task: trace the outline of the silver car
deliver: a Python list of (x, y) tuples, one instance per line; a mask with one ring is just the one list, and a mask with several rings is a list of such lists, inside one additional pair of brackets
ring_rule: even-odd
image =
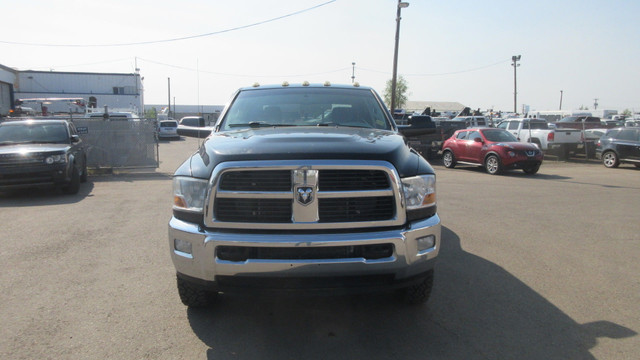
[(161, 120), (158, 125), (158, 138), (162, 139), (167, 138), (180, 138), (177, 131), (178, 126), (178, 122), (175, 120)]

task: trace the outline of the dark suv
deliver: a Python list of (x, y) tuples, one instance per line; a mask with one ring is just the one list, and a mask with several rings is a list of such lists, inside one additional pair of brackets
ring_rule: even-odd
[(21, 120), (17, 121), (7, 121), (0, 123), (0, 191), (21, 188), (53, 186), (61, 188), (65, 193), (74, 194), (78, 192), (80, 183), (87, 181), (87, 166), (85, 150), (73, 124), (65, 120)]
[(615, 128), (607, 131), (596, 144), (596, 157), (602, 160), (605, 167), (612, 168), (618, 167), (620, 163), (631, 163), (640, 169), (640, 128)]

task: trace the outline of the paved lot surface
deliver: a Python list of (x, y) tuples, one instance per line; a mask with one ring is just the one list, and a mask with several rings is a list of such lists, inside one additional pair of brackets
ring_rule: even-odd
[(160, 144), (161, 167), (152, 173), (91, 176), (75, 197), (38, 190), (0, 195), (0, 264), (0, 359), (430, 359), (637, 359), (640, 346), (640, 220), (640, 170), (627, 166), (610, 170), (597, 163), (545, 162), (537, 176), (526, 176), (519, 171), (493, 177), (473, 167), (446, 169), (437, 163), (439, 211), (443, 222), (443, 242), (433, 295), (426, 307), (405, 307), (388, 294), (347, 297), (289, 298), (222, 297), (216, 307), (208, 310), (189, 310), (179, 302), (169, 252), (166, 227), (171, 214), (171, 172), (197, 148), (198, 139), (185, 139)]

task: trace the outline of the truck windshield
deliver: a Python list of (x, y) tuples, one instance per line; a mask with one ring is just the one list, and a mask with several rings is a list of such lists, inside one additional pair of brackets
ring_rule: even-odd
[(544, 121), (524, 121), (522, 125), (522, 128), (528, 130), (529, 128), (532, 129), (548, 129), (548, 124)]
[(493, 129), (489, 130), (481, 130), (486, 140), (493, 142), (516, 142), (518, 141), (516, 137), (508, 131), (501, 129)]
[(290, 88), (270, 88), (241, 91), (230, 106), (221, 124), (221, 130), (278, 126), (337, 126), (370, 128), (390, 130), (391, 124), (376, 96), (370, 90), (362, 89), (294, 87)]
[(70, 139), (65, 125), (60, 123), (52, 123), (48, 124), (42, 123), (6, 123), (0, 127), (0, 145), (30, 143), (68, 143)]

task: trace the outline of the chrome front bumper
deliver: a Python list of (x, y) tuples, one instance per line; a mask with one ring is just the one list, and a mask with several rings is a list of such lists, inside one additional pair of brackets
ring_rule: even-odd
[[(432, 269), (440, 248), (441, 236), (441, 226), (440, 219), (437, 214), (429, 218), (413, 222), (405, 228), (373, 231), (345, 231), (325, 233), (319, 231), (308, 233), (285, 232), (281, 233), (252, 231), (253, 232), (203, 230), (196, 224), (185, 222), (172, 217), (169, 223), (169, 237), (170, 253), (178, 275), (221, 291), (218, 285), (220, 279), (233, 279), (248, 278), (259, 279), (280, 278), (314, 279), (321, 278), (360, 277), (382, 275), (393, 278), (393, 283), (401, 283), (405, 280), (418, 277)], [(242, 261), (229, 261), (218, 258), (216, 250), (218, 246), (289, 248), (374, 245), (377, 244), (392, 244), (394, 249), (391, 256), (374, 259), (366, 259), (362, 257), (333, 259), (306, 259), (302, 260), (286, 259), (249, 259)], [(418, 250), (418, 240), (430, 235), (435, 237), (434, 247)]]

